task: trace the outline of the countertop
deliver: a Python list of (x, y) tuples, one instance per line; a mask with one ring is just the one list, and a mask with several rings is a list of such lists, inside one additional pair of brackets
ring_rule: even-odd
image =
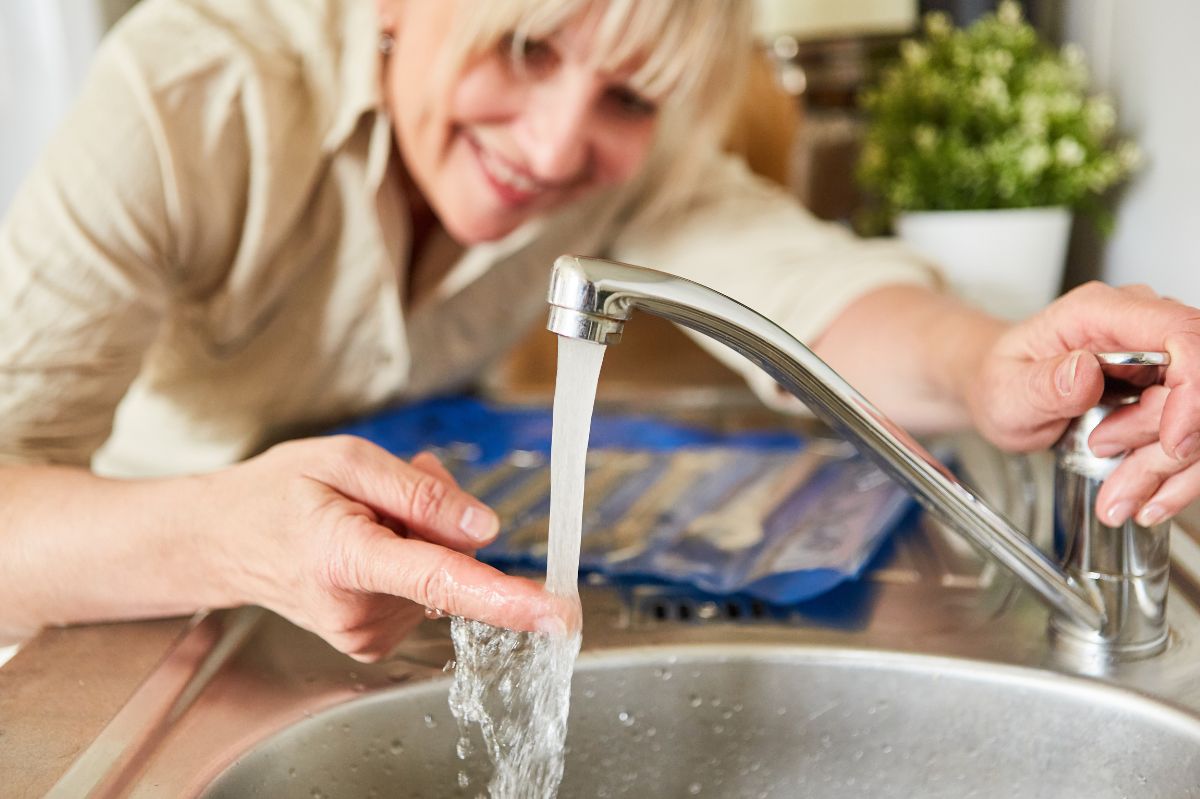
[[(0, 773), (3, 777), (4, 796), (16, 799), (42, 797), (104, 728), (189, 627), (189, 619), (171, 619), (47, 629), (25, 645), (9, 663), (0, 668)], [(1190, 530), (1200, 529), (1200, 503), (1196, 504), (1179, 521)]]

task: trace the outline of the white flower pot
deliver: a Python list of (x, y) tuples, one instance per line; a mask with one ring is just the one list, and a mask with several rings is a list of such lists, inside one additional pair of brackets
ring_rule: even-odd
[(1045, 208), (902, 213), (897, 218), (898, 236), (913, 249), (939, 267), (956, 293), (992, 314), (1009, 319), (1021, 319), (1042, 308), (1058, 295), (1062, 279), (1072, 217), (1069, 209), (1058, 207)]

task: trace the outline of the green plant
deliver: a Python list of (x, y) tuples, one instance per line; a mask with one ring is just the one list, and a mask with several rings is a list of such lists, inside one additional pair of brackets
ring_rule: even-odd
[(869, 123), (858, 172), (860, 183), (878, 198), (885, 220), (900, 211), (981, 209), (1062, 206), (1097, 212), (1100, 194), (1127, 176), (1141, 159), (1135, 144), (1114, 139), (1116, 115), (1110, 100), (1087, 96), (1088, 77), (1081, 49), (1070, 44), (1058, 52), (1044, 44), (1023, 17), (1018, 3), (1005, 0), (996, 11), (965, 29), (955, 29), (945, 15), (933, 12), (924, 19), (924, 40), (904, 40), (899, 61), (885, 70), (880, 83), (863, 97)]

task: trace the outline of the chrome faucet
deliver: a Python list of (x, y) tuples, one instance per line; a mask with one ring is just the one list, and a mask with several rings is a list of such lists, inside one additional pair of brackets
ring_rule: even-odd
[[(654, 270), (600, 259), (565, 255), (554, 263), (548, 299), (551, 306), (547, 328), (558, 335), (606, 345), (619, 343), (624, 322), (635, 309), (663, 317), (723, 343), (759, 366), (910, 492), (933, 515), (950, 525), (1010, 570), (1052, 610), (1051, 625), (1056, 643), (1116, 660), (1144, 657), (1161, 651), (1169, 640), (1165, 620), (1169, 523), (1143, 530), (1130, 521), (1118, 528), (1106, 527), (1094, 514), (1096, 491), (1121, 458), (1099, 459), (1086, 446), (1087, 435), (1109, 411), (1137, 395), (1126, 390), (1074, 421), (1057, 447), (1056, 530), (1066, 567), (1060, 567), (1025, 535), (973, 493), (902, 428), (891, 421), (810, 350), (776, 324), (739, 302), (697, 283)], [(1130, 372), (1166, 365), (1163, 353), (1109, 353), (1101, 360)]]

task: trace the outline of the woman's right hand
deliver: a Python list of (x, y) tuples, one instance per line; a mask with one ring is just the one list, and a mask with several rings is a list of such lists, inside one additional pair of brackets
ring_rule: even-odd
[(232, 604), (259, 604), (324, 637), (332, 646), (365, 662), (382, 658), (420, 621), (426, 607), (518, 630), (562, 631), (572, 623), (574, 606), (527, 579), (508, 576), (474, 559), (473, 551), (495, 538), (499, 524), (494, 512), (460, 489), (433, 455), (422, 454), (409, 463), (362, 439), (342, 435), (283, 443), (244, 463), (195, 479), (214, 515), (203, 519), (197, 542)]

